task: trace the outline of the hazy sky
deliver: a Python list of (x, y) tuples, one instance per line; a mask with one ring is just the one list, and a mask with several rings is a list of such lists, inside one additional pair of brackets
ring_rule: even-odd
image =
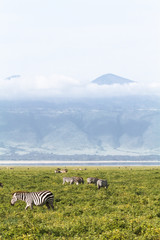
[[(141, 85), (132, 86), (132, 89), (125, 88), (128, 92), (135, 91), (150, 91), (154, 94), (160, 92), (160, 16), (160, 0), (44, 0), (0, 0), (0, 98), (8, 98), (12, 95), (42, 95), (53, 94), (57, 95), (69, 91), (75, 95), (79, 92), (93, 93), (97, 91), (94, 86), (88, 83), (102, 74), (111, 73), (136, 81)], [(21, 78), (17, 78), (10, 80), (4, 79), (15, 74), (21, 75)], [(107, 92), (108, 87), (98, 87), (98, 90)]]

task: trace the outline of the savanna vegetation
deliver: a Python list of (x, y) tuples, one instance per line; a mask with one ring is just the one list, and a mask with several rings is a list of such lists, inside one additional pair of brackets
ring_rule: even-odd
[[(0, 181), (3, 185), (0, 189), (0, 239), (7, 239), (18, 240), (22, 239), (37, 240), (41, 239), (45, 240), (58, 239), (110, 239), (108, 240), (116, 239), (118, 240), (123, 239), (127, 240), (134, 239), (139, 239), (156, 240), (160, 239), (160, 167), (98, 167), (87, 167), (86, 170), (75, 170), (74, 167), (69, 167), (67, 173), (55, 173), (55, 167), (0, 167)], [(38, 207), (34, 206), (33, 210), (29, 209), (25, 210), (26, 202), (18, 201), (13, 207), (10, 204), (12, 193), (19, 190), (30, 191), (51, 190), (55, 197), (54, 206), (55, 210), (48, 210), (46, 206)], [(88, 185), (86, 182), (87, 177), (96, 177), (108, 180), (109, 185), (108, 189), (102, 188), (98, 190), (94, 184)], [(80, 176), (84, 178), (85, 183), (78, 185), (70, 185), (68, 184), (62, 185), (62, 180), (64, 176)]]

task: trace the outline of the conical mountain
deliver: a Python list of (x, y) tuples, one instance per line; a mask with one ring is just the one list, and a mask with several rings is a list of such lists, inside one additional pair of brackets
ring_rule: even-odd
[(130, 80), (113, 74), (105, 74), (101, 76), (92, 81), (92, 83), (94, 83), (100, 85), (106, 85), (121, 84), (119, 85), (134, 83), (135, 81)]

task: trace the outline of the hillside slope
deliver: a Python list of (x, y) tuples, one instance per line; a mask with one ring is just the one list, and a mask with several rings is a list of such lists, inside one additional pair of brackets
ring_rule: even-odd
[(106, 155), (110, 154), (115, 155), (132, 155), (159, 154), (160, 148), (160, 100), (146, 97), (124, 97), (126, 98), (118, 97), (120, 98), (96, 99), (84, 99), (66, 101), (67, 99), (44, 102), (0, 102), (0, 156), (7, 155), (17, 154), (21, 156), (27, 153), (38, 153), (69, 154), (91, 154)]

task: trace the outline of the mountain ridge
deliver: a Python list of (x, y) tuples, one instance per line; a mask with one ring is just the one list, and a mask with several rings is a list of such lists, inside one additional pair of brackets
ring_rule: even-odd
[(130, 80), (126, 78), (121, 77), (111, 73), (107, 73), (109, 74), (105, 74), (100, 76), (94, 80), (93, 79), (92, 83), (100, 85), (109, 85), (118, 84), (122, 85), (127, 84), (135, 83), (135, 81)]
[(64, 99), (59, 102), (57, 100), (48, 102), (34, 102), (30, 101), (24, 102), (0, 102), (0, 110), (1, 114), (0, 119), (0, 156), (18, 156), (22, 158), (28, 154), (35, 156), (35, 154), (42, 155), (40, 154), (75, 155), (75, 154), (82, 155), (84, 154), (91, 155), (157, 155), (160, 151), (160, 129), (159, 125), (160, 111), (160, 102), (158, 98), (140, 97), (128, 97), (111, 98), (103, 99), (89, 99), (87, 102), (85, 99), (73, 100), (68, 100)]

